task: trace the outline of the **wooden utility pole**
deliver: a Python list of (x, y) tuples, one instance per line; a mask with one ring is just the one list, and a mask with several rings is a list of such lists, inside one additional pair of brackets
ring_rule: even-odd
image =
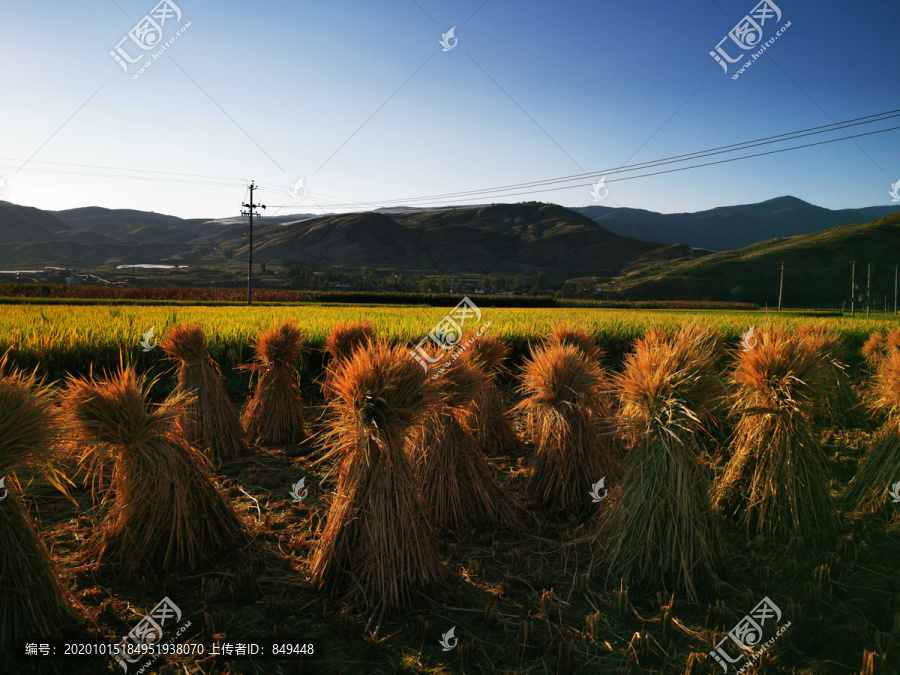
[(778, 309), (779, 313), (781, 311), (782, 303), (783, 277), (784, 279), (784, 261), (782, 261), (781, 266), (780, 282), (779, 287)]
[(256, 188), (255, 184), (252, 180), (249, 187), (250, 195), (249, 203), (244, 203), (241, 205), (247, 209), (240, 214), (243, 216), (248, 216), (249, 220), (249, 234), (248, 232), (249, 242), (248, 272), (247, 281), (247, 304), (252, 305), (252, 265), (253, 243), (253, 216), (260, 217), (259, 213), (255, 212), (256, 208), (266, 209), (266, 205), (255, 204), (253, 200), (253, 193)]
[(854, 317), (855, 301), (856, 290), (855, 277), (855, 261), (851, 261), (852, 266), (851, 279), (851, 317)]
[(872, 263), (869, 263), (868, 266), (867, 284), (866, 303), (866, 315), (868, 318), (870, 309), (871, 291), (871, 283)]
[(898, 266), (895, 266), (895, 285), (894, 292), (895, 290), (894, 296), (895, 294), (894, 301), (894, 314), (897, 315), (898, 311)]

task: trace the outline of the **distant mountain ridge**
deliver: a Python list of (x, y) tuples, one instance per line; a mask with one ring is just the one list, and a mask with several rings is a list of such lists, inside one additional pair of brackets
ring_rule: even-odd
[[(708, 255), (702, 249), (715, 250), (746, 239), (756, 243), (796, 232), (824, 230), (836, 224), (900, 210), (891, 206), (833, 211), (814, 206), (791, 196), (754, 204), (719, 208), (692, 214), (660, 214), (647, 211), (596, 206), (577, 209), (535, 202), (429, 209), (406, 207), (359, 213), (321, 215), (299, 214), (262, 218), (254, 224), (254, 260), (261, 262), (293, 262), (318, 266), (365, 267), (431, 274), (546, 274), (548, 282), (590, 277), (602, 282), (621, 275), (651, 275)], [(89, 207), (52, 212), (0, 201), (0, 264), (18, 267), (44, 265), (90, 267), (147, 263), (217, 267), (247, 260), (246, 224), (240, 218), (184, 219), (159, 213)]]
[(672, 244), (683, 244), (712, 251), (722, 251), (739, 248), (778, 237), (806, 234), (846, 224), (859, 224), (879, 219), (900, 211), (900, 204), (852, 209), (831, 210), (813, 205), (795, 197), (785, 196), (753, 204), (723, 207), (692, 213), (662, 214), (638, 209), (591, 206), (573, 209), (590, 218), (610, 232), (643, 240)]

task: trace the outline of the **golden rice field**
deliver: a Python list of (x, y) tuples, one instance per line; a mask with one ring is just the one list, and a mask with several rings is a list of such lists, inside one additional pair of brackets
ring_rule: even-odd
[[(242, 306), (0, 305), (0, 355), (54, 383), (43, 388), (21, 376), (35, 392), (31, 416), (24, 416), (0, 386), (0, 473), (9, 471), (10, 501), (0, 501), (1, 548), (47, 547), (59, 580), (24, 604), (50, 631), (73, 610), (94, 635), (117, 641), (166, 597), (184, 612), (190, 644), (275, 640), (315, 646), (315, 658), (255, 661), (195, 654), (162, 658), (148, 671), (168, 675), (358, 673), (539, 675), (547, 673), (841, 675), (891, 675), (900, 663), (900, 507), (883, 496), (900, 468), (900, 332), (885, 337), (864, 363), (859, 350), (872, 332), (898, 328), (895, 316), (841, 318), (791, 312), (491, 308), (484, 302), (480, 324), (512, 347), (506, 371), (477, 373), (476, 347), (434, 385), (402, 350), (382, 344), (322, 373), (326, 337), (339, 322), (366, 321), (388, 342), (413, 345), (438, 324), (450, 308), (346, 305)], [(784, 629), (755, 657), (727, 667), (715, 649), (759, 608), (776, 607)], [(198, 433), (221, 441), (242, 408), (241, 425), (254, 428), (241, 452), (222, 453), (209, 465), (187, 438), (190, 423), (209, 421)], [(44, 670), (4, 663), (3, 635), (14, 632), (16, 618), (0, 613), (0, 672), (122, 673), (109, 656)], [(0, 591), (24, 598), (51, 572), (27, 560), (7, 558), (9, 569), (30, 569), (34, 579), (7, 579), (0, 563)], [(42, 473), (44, 455), (58, 445), (69, 497)], [(87, 464), (112, 434), (123, 449), (115, 470)], [(488, 452), (483, 431), (502, 420), (511, 436)], [(202, 340), (192, 324), (201, 325), (219, 372), (192, 350)], [(741, 352), (738, 342), (752, 325), (760, 337), (758, 349)], [(593, 334), (573, 343), (553, 339), (577, 327)], [(261, 428), (273, 418), (289, 421), (291, 435)], [(98, 501), (95, 481), (113, 478), (107, 502)], [(293, 367), (304, 341), (285, 318), (306, 334), (299, 385)], [(161, 344), (145, 352), (139, 342), (152, 326)], [(169, 530), (180, 533), (186, 548), (166, 549)], [(280, 376), (274, 342), (285, 339)], [(186, 389), (218, 394), (201, 402)], [(33, 442), (16, 444), (28, 424)], [(135, 368), (115, 376), (120, 359)]]
[[(447, 314), (447, 308), (400, 306), (301, 305), (295, 306), (127, 306), (5, 305), (0, 308), (0, 354), (11, 348), (13, 360), (25, 366), (39, 365), (55, 376), (68, 370), (117, 364), (120, 349), (138, 360), (143, 358), (139, 344), (142, 335), (153, 326), (158, 337), (167, 327), (181, 323), (200, 323), (208, 337), (210, 354), (226, 369), (250, 359), (249, 344), (259, 332), (288, 317), (306, 331), (309, 346), (320, 349), (330, 327), (340, 321), (370, 320), (380, 336), (390, 341), (417, 342)], [(482, 307), (482, 323), (490, 321), (490, 332), (510, 343), (514, 352), (522, 352), (530, 341), (536, 340), (561, 323), (590, 329), (610, 356), (620, 355), (651, 326), (675, 327), (692, 318), (710, 322), (729, 341), (736, 341), (752, 325), (761, 326), (768, 322), (797, 326), (814, 322), (835, 328), (851, 351), (856, 352), (871, 330), (897, 323), (894, 317), (881, 315), (877, 318), (815, 318), (796, 313), (703, 311), (589, 309), (495, 308)]]

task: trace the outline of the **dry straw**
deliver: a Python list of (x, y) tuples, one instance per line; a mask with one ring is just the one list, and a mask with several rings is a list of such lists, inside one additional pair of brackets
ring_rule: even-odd
[(724, 385), (715, 375), (719, 336), (709, 327), (690, 323), (673, 334), (657, 327), (651, 328), (625, 359), (624, 372), (614, 379), (620, 398), (620, 420), (629, 441), (629, 453), (624, 477), (608, 513), (601, 523), (596, 539), (606, 546), (609, 578), (629, 578), (638, 583), (672, 589), (682, 587), (693, 601), (702, 585), (717, 581), (716, 570), (723, 553), (708, 495), (710, 478), (700, 459), (700, 437), (708, 435), (713, 412), (725, 395)]
[(511, 453), (519, 449), (521, 445), (513, 426), (497, 381), (508, 353), (508, 348), (505, 342), (496, 336), (483, 334), (477, 337), (459, 359), (477, 368), (484, 374), (485, 380), (477, 399), (475, 409), (477, 416), (475, 422), (478, 446), (487, 455), (495, 455)]
[(592, 361), (599, 361), (603, 355), (603, 350), (597, 345), (593, 334), (587, 330), (562, 324), (555, 327), (546, 339), (546, 343), (550, 345), (570, 345), (579, 349), (582, 353), (585, 359)]
[(39, 381), (34, 373), (27, 375), (15, 368), (10, 368), (6, 356), (0, 362), (0, 476), (5, 478), (5, 497), (0, 503), (0, 549), (3, 553), (0, 567), (0, 644), (9, 645), (18, 640), (38, 636), (57, 636), (79, 623), (78, 604), (61, 583), (48, 549), (41, 538), (20, 494), (21, 488), (13, 472), (17, 469), (29, 470), (41, 467), (49, 458), (54, 442), (54, 429), (58, 429), (50, 388)]
[(900, 348), (900, 328), (886, 331), (876, 331), (871, 334), (862, 347), (862, 354), (865, 358), (869, 366), (873, 369), (877, 368), (879, 361), (892, 352)]
[(856, 476), (851, 481), (844, 498), (851, 508), (863, 512), (878, 512), (894, 500), (889, 495), (890, 490), (900, 479), (900, 348), (890, 347), (876, 359), (875, 371), (867, 392), (867, 402), (872, 413), (883, 417), (883, 423), (877, 431)]
[(148, 383), (130, 367), (105, 380), (69, 378), (63, 397), (64, 409), (71, 428), (81, 446), (79, 461), (94, 478), (102, 474), (103, 464), (110, 460), (114, 462), (111, 483), (104, 492), (95, 481), (95, 493), (101, 491), (108, 508), (105, 520), (89, 540), (86, 553), (96, 560), (105, 560), (127, 572), (149, 567), (167, 570), (195, 567), (206, 557), (232, 550), (244, 541), (242, 522), (216, 489), (208, 459), (184, 439), (178, 420), (183, 418), (190, 399), (189, 394), (177, 393), (160, 406), (151, 406), (147, 399)]
[(305, 438), (302, 399), (297, 366), (301, 359), (305, 341), (303, 333), (286, 319), (281, 325), (262, 332), (254, 343), (254, 363), (240, 367), (256, 373), (256, 382), (253, 392), (242, 413), (242, 422), (248, 438), (253, 442), (262, 445), (300, 444)]
[(555, 344), (535, 347), (522, 369), (520, 391), (526, 397), (516, 408), (526, 412), (530, 435), (536, 445), (527, 488), (528, 494), (536, 503), (572, 514), (580, 512), (591, 504), (590, 492), (592, 485), (604, 477), (613, 481), (618, 475), (619, 444), (612, 421), (612, 405), (607, 394), (609, 385), (606, 375), (597, 362), (586, 360), (581, 350), (574, 346)]
[(750, 531), (789, 538), (797, 543), (817, 540), (835, 529), (836, 519), (833, 504), (828, 492), (825, 457), (815, 435), (813, 421), (828, 404), (835, 384), (834, 372), (819, 338), (808, 332), (791, 332), (783, 327), (771, 327), (758, 332), (758, 344), (752, 349), (738, 354), (732, 382), (735, 388), (732, 411), (740, 417), (730, 444), (731, 458), (716, 487), (715, 503), (724, 513), (735, 517)]
[(856, 427), (864, 422), (861, 415), (859, 398), (852, 388), (845, 363), (846, 350), (843, 342), (834, 330), (821, 323), (800, 325), (797, 329), (798, 337), (808, 343), (811, 350), (821, 355), (826, 370), (832, 381), (828, 397), (819, 411), (819, 420), (835, 422), (846, 427), (851, 426)]
[(240, 419), (226, 392), (218, 369), (208, 352), (206, 338), (200, 325), (181, 325), (168, 330), (159, 344), (170, 359), (178, 361), (177, 394), (194, 394), (187, 406), (182, 406), (183, 413), (179, 421), (187, 440), (193, 445), (205, 450), (214, 463), (244, 454), (248, 451)]
[(487, 380), (485, 372), (471, 361), (459, 359), (434, 382), (442, 396), (442, 405), (430, 413), (417, 433), (413, 451), (421, 494), (427, 513), (438, 526), (454, 531), (476, 527), (482, 529), (510, 529), (518, 526), (515, 503), (499, 484), (478, 443), (477, 431), (478, 419), (477, 402), (481, 399)]
[(422, 369), (403, 348), (377, 343), (356, 351), (337, 368), (329, 385), (332, 426), (325, 439), (328, 451), (324, 458), (336, 460), (337, 488), (330, 505), (326, 526), (311, 561), (311, 576), (320, 586), (343, 590), (374, 607), (388, 609), (407, 605), (413, 589), (426, 589), (442, 576), (435, 535), (420, 502), (411, 462), (404, 449), (408, 433), (437, 402), (439, 396)]
[(330, 383), (336, 370), (344, 360), (350, 357), (357, 348), (363, 347), (375, 340), (376, 336), (373, 325), (368, 321), (357, 322), (341, 321), (331, 328), (325, 342), (325, 349), (330, 358), (325, 370), (325, 378), (322, 391), (327, 394), (330, 390)]

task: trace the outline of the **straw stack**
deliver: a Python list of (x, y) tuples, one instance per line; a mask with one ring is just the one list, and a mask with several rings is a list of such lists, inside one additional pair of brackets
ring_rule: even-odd
[(736, 517), (749, 531), (787, 538), (795, 543), (818, 540), (835, 529), (836, 518), (828, 487), (825, 456), (816, 438), (813, 423), (829, 400), (835, 383), (834, 374), (817, 338), (806, 332), (791, 332), (780, 326), (759, 331), (757, 345), (751, 350), (739, 352), (732, 380), (736, 392), (733, 398), (733, 413), (740, 416), (730, 446), (731, 458), (715, 489), (715, 503), (725, 514)]
[(163, 336), (160, 345), (169, 358), (178, 362), (177, 394), (192, 394), (188, 404), (182, 407), (183, 413), (179, 421), (185, 436), (189, 443), (204, 450), (214, 463), (247, 453), (248, 449), (239, 417), (226, 392), (217, 366), (208, 353), (207, 342), (202, 329), (199, 325), (174, 326)]
[(474, 527), (485, 529), (510, 529), (518, 526), (514, 501), (503, 491), (478, 444), (477, 427), (479, 416), (476, 406), (482, 396), (487, 380), (484, 371), (472, 362), (459, 359), (434, 382), (442, 396), (442, 404), (428, 415), (419, 431), (413, 452), (422, 496), (427, 513), (438, 526), (453, 531)]
[(189, 394), (177, 393), (160, 406), (151, 406), (147, 399), (148, 384), (130, 368), (124, 368), (107, 380), (69, 378), (63, 397), (65, 415), (80, 447), (80, 462), (93, 477), (103, 476), (103, 465), (110, 460), (114, 463), (111, 482), (102, 499), (109, 506), (105, 520), (88, 542), (87, 554), (97, 560), (106, 561), (127, 572), (149, 567), (168, 570), (196, 567), (202, 560), (212, 555), (230, 551), (244, 542), (243, 524), (217, 490), (208, 459), (184, 439), (179, 423), (191, 402)]
[(252, 396), (244, 407), (241, 420), (249, 441), (262, 445), (300, 444), (306, 438), (303, 415), (303, 404), (300, 387), (298, 367), (304, 347), (304, 334), (286, 319), (281, 325), (262, 332), (254, 343), (254, 363), (240, 367), (251, 371), (257, 376)]
[(344, 591), (370, 606), (391, 609), (408, 604), (412, 590), (428, 588), (441, 577), (441, 566), (433, 531), (420, 502), (411, 464), (404, 447), (409, 432), (438, 400), (438, 394), (419, 365), (402, 348), (376, 343), (353, 352), (336, 370), (329, 386), (332, 427), (325, 438), (328, 451), (324, 458), (336, 461), (337, 487), (329, 508), (326, 527), (316, 546), (311, 565), (312, 577), (320, 586)]
[(38, 468), (49, 458), (54, 442), (54, 430), (58, 428), (49, 387), (39, 381), (34, 373), (27, 375), (9, 366), (5, 356), (0, 362), (0, 475), (5, 484), (0, 493), (0, 549), (3, 553), (0, 561), (0, 645), (11, 645), (16, 640), (38, 636), (55, 637), (81, 621), (75, 599), (62, 585), (49, 552), (40, 536), (21, 496), (21, 487), (13, 471)]
[(894, 499), (889, 493), (894, 492), (900, 494), (900, 428), (900, 349), (891, 346), (878, 357), (874, 374), (867, 393), (867, 402), (872, 413), (883, 418), (883, 422), (876, 432), (872, 443), (856, 475), (852, 480), (844, 497), (845, 501), (855, 510), (872, 513), (881, 511), (888, 505), (894, 506)]
[(601, 522), (596, 539), (606, 547), (607, 574), (610, 579), (625, 578), (652, 588), (684, 589), (691, 600), (696, 601), (699, 588), (717, 579), (716, 569), (723, 555), (713, 513), (707, 496), (711, 478), (700, 461), (700, 437), (709, 436), (710, 419), (725, 392), (715, 373), (719, 338), (711, 328), (690, 323), (674, 334), (654, 326), (636, 343), (634, 352), (627, 356), (623, 373), (614, 379), (621, 401), (620, 420), (630, 444), (624, 478), (607, 515)]
[(535, 448), (527, 492), (536, 503), (570, 514), (580, 513), (592, 503), (590, 495), (591, 487), (602, 478), (613, 481), (618, 475), (618, 441), (613, 431), (611, 402), (607, 396), (608, 382), (606, 375), (597, 362), (585, 360), (582, 350), (572, 345), (553, 344), (536, 347), (522, 369), (520, 392), (526, 397), (516, 408), (526, 413)]

